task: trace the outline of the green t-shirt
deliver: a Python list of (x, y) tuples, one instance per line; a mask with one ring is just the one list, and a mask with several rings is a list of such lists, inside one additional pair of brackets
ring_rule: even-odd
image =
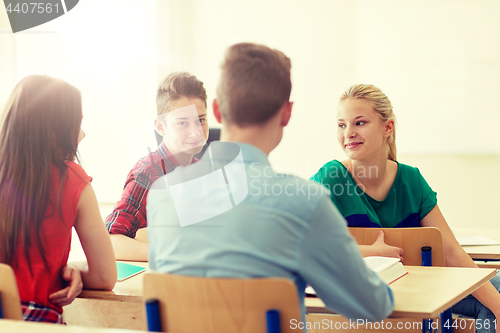
[[(384, 201), (378, 201), (365, 194), (361, 187), (357, 184), (350, 173), (341, 162), (334, 160), (325, 164), (311, 179), (322, 184), (330, 190), (332, 200), (347, 221), (349, 227), (382, 227), (386, 228), (399, 227), (420, 227), (420, 221), (437, 205), (437, 194), (430, 187), (417, 168), (399, 163), (397, 173), (393, 184)], [(368, 176), (370, 172), (376, 172), (376, 167), (367, 170), (364, 176)]]

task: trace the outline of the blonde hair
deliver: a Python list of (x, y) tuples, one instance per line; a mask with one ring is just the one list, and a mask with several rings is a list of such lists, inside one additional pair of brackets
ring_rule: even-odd
[[(364, 84), (357, 84), (352, 86), (346, 91), (343, 94), (340, 98), (340, 102), (341, 102), (347, 99), (360, 99), (371, 103), (373, 108), (379, 115), (384, 122), (391, 120), (397, 121), (394, 114), (392, 104), (386, 95), (378, 88), (372, 85)], [(387, 158), (393, 161), (396, 161), (396, 154), (397, 156), (395, 139), (396, 135), (394, 126), (393, 133), (387, 138), (389, 149)]]

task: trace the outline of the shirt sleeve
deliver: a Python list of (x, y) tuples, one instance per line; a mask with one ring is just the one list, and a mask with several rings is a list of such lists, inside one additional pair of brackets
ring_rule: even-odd
[(319, 205), (311, 219), (300, 248), (299, 267), (300, 273), (309, 284), (315, 289), (317, 294), (324, 302), (326, 306), (350, 319), (364, 319), (372, 321), (382, 320), (392, 313), (394, 305), (392, 292), (388, 285), (381, 280), (377, 275), (366, 266), (356, 243), (348, 231), (346, 223), (334, 205), (326, 197)]
[(329, 176), (328, 171), (330, 169), (325, 166), (323, 166), (323, 167), (319, 169), (317, 173), (310, 177), (310, 180), (321, 184), (329, 191), (330, 196), (331, 200), (335, 203), (335, 196), (333, 195), (332, 188), (334, 188), (336, 183), (337, 179), (333, 179), (333, 178)]
[(151, 176), (146, 172), (135, 172), (133, 169), (129, 174), (120, 200), (116, 203), (114, 210), (106, 219), (106, 226), (110, 234), (122, 234), (131, 238), (135, 238), (137, 230), (147, 226), (146, 213), (146, 199), (151, 183)]
[(437, 193), (431, 189), (429, 185), (421, 174), (417, 168), (419, 179), (420, 184), (422, 191), (422, 202), (419, 213), (420, 219), (421, 221), (437, 204)]

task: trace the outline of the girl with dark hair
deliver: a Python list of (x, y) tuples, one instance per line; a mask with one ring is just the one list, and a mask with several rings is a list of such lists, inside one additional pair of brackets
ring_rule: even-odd
[[(10, 96), (0, 120), (0, 262), (11, 265), (15, 272), (25, 320), (29, 320), (62, 323), (62, 306), (70, 304), (81, 291), (82, 287), (109, 290), (113, 289), (116, 279), (116, 265), (111, 243), (101, 218), (96, 198), (90, 183), (91, 179), (79, 165), (74, 162), (77, 152), (77, 147), (84, 135), (80, 127), (82, 118), (81, 95), (76, 88), (61, 80), (45, 76), (28, 76), (18, 83)], [(67, 264), (71, 240), (72, 226), (76, 229), (88, 262)]]

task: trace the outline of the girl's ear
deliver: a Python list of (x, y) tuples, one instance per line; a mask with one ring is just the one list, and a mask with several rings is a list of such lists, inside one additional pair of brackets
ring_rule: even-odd
[(384, 137), (386, 138), (390, 137), (394, 130), (394, 128), (395, 124), (394, 119), (388, 119), (385, 124), (385, 128)]
[(157, 117), (154, 121), (155, 128), (159, 135), (163, 136), (165, 135), (165, 130), (164, 125)]

